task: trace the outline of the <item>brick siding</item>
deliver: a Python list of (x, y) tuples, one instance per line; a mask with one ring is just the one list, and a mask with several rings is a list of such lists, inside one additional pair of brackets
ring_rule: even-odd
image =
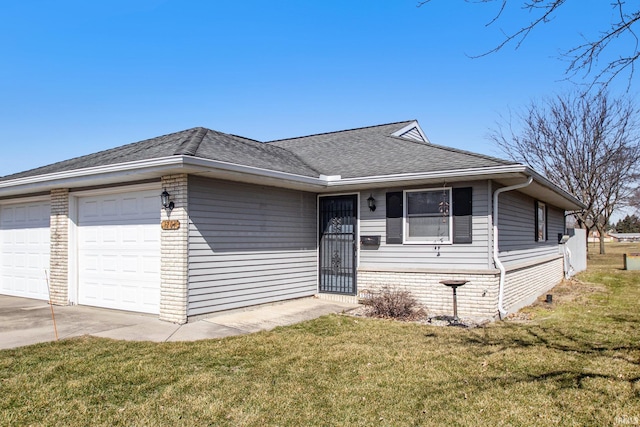
[(521, 308), (531, 304), (540, 296), (558, 284), (564, 278), (563, 261), (562, 257), (524, 268), (507, 271), (505, 279), (505, 288), (503, 306), (507, 312), (511, 313), (517, 311)]
[(162, 177), (162, 188), (166, 189), (175, 205), (172, 211), (161, 208), (161, 220), (179, 220), (180, 228), (176, 230), (161, 230), (161, 268), (160, 273), (161, 279), (160, 302), (160, 319), (174, 323), (183, 324), (187, 322), (187, 293), (188, 271), (188, 211), (187, 207), (188, 199), (188, 174), (177, 174)]
[(69, 193), (68, 189), (53, 189), (51, 193), (50, 239), (50, 261), (49, 284), (51, 297), (51, 301), (55, 304), (60, 305), (69, 305), (68, 284), (68, 267), (69, 229)]
[[(360, 296), (367, 291), (377, 292), (386, 286), (392, 289), (408, 290), (431, 315), (453, 315), (453, 297), (451, 288), (439, 283), (444, 280), (468, 280), (467, 284), (457, 289), (457, 309), (459, 317), (478, 319), (497, 319), (498, 312), (499, 273), (494, 271), (466, 273), (409, 272), (395, 271), (376, 271), (372, 269), (358, 270), (358, 292)], [(563, 277), (563, 259), (560, 258), (508, 271), (505, 277), (504, 306), (508, 313), (516, 312), (521, 308), (531, 304), (540, 296), (559, 283)]]
[(494, 319), (497, 313), (497, 304), (499, 277), (498, 273), (490, 272), (486, 274), (475, 273), (459, 273), (413, 272), (358, 270), (358, 294), (368, 291), (377, 292), (386, 286), (392, 289), (406, 290), (410, 292), (427, 311), (429, 315), (453, 315), (453, 294), (451, 288), (439, 282), (445, 280), (468, 280), (467, 284), (457, 289), (457, 308), (458, 316), (463, 318), (486, 319)]

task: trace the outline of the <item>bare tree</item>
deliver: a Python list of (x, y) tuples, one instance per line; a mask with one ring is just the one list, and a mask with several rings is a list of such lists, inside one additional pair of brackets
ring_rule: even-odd
[(628, 202), (629, 206), (633, 208), (640, 214), (640, 187), (639, 187), (635, 189)]
[(585, 211), (575, 213), (578, 224), (590, 230), (597, 229), (600, 235), (600, 254), (605, 252), (604, 243), (605, 229), (616, 206), (624, 205), (635, 190), (636, 181), (640, 175), (640, 138), (637, 108), (628, 98), (611, 99), (605, 91), (591, 96), (582, 96), (572, 93), (548, 98), (540, 102), (533, 101), (520, 113), (516, 114), (516, 128), (511, 118), (498, 123), (496, 128), (490, 132), (489, 139), (493, 141), (512, 159), (527, 164), (546, 175), (551, 181), (567, 190), (582, 200), (587, 206)]
[[(566, 71), (567, 76), (573, 77), (578, 73), (582, 72), (593, 77), (588, 85), (589, 89), (596, 85), (600, 85), (604, 90), (612, 80), (622, 73), (627, 72), (629, 87), (635, 70), (635, 62), (640, 57), (639, 40), (636, 31), (640, 22), (640, 5), (636, 2), (629, 2), (622, 0), (609, 0), (613, 12), (611, 22), (605, 22), (594, 37), (588, 38), (582, 34), (584, 42), (576, 46), (565, 48), (561, 55), (569, 62)], [(562, 7), (568, 1), (560, 0), (464, 0), (468, 3), (497, 3), (497, 10), (495, 16), (486, 26), (495, 25), (505, 13), (508, 5), (514, 5), (525, 11), (529, 12), (527, 20), (511, 32), (504, 32), (503, 41), (489, 50), (475, 57), (485, 56), (498, 51), (508, 45), (514, 45), (517, 50), (530, 33), (538, 27), (550, 23), (557, 14), (562, 12)], [(599, 64), (600, 57), (605, 57), (618, 50), (622, 52), (606, 59), (603, 66)], [(432, 0), (417, 1), (419, 7), (431, 2)]]

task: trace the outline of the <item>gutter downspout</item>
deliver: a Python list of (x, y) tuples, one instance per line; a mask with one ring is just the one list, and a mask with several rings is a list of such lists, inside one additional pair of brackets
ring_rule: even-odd
[(529, 185), (533, 182), (533, 176), (529, 176), (526, 182), (507, 187), (500, 188), (494, 192), (493, 205), (493, 256), (494, 262), (500, 273), (499, 287), (498, 304), (498, 310), (501, 321), (507, 313), (503, 306), (504, 287), (506, 272), (506, 270), (499, 258), (498, 251), (498, 197), (501, 193), (518, 189), (523, 188)]

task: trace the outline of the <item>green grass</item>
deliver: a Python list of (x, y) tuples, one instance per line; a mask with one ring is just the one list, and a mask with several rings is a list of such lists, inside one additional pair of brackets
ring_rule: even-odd
[(592, 255), (590, 269), (579, 277), (583, 283), (565, 283), (554, 290), (554, 305), (537, 304), (524, 310), (528, 321), (505, 321), (472, 330), (344, 316), (328, 316), (312, 321), (253, 335), (190, 343), (134, 343), (87, 337), (0, 351), (0, 425), (102, 425), (355, 426), (408, 426), (629, 425), (640, 425), (640, 272), (622, 271), (622, 245), (611, 245), (606, 256)]

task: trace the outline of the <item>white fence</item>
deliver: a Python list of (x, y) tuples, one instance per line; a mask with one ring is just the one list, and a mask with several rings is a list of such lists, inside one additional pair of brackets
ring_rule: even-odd
[(587, 266), (587, 234), (585, 229), (568, 229), (567, 232), (570, 237), (568, 241), (565, 245), (565, 275), (572, 276), (579, 272), (586, 270)]

